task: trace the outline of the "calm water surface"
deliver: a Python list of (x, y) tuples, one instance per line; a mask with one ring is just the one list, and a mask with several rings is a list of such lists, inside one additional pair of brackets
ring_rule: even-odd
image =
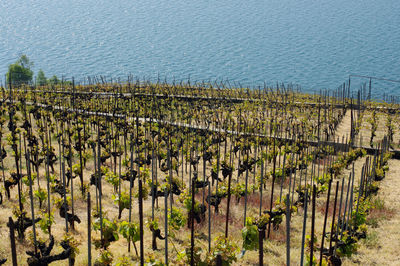
[[(34, 70), (43, 69), (46, 74), (80, 78), (90, 75), (102, 75), (125, 77), (130, 73), (139, 77), (154, 78), (158, 75), (169, 78), (198, 80), (207, 79), (227, 79), (249, 85), (257, 85), (266, 82), (284, 81), (300, 84), (305, 89), (335, 88), (352, 73), (400, 79), (400, 0), (335, 0), (249, 0), (245, 1), (231, 0), (212, 1), (208, 0), (189, 1), (185, 0), (149, 0), (145, 1), (129, 0), (65, 0), (61, 1), (43, 0), (0, 0), (0, 73), (3, 81), (8, 65), (16, 60), (21, 53), (25, 53), (35, 64)], [(389, 83), (384, 83), (391, 89), (387, 92), (400, 94), (399, 88)]]

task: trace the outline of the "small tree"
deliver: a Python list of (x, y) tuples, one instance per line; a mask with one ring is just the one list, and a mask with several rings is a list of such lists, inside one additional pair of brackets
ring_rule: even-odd
[(10, 81), (14, 84), (20, 85), (21, 84), (26, 84), (32, 81), (33, 73), (31, 69), (32, 66), (33, 68), (33, 64), (26, 55), (21, 55), (21, 57), (13, 64), (9, 65), (9, 69), (6, 75), (7, 83), (10, 83)]
[(37, 85), (42, 86), (46, 85), (47, 83), (47, 79), (42, 69), (40, 69), (36, 77), (36, 79)]
[(49, 78), (48, 82), (52, 85), (56, 85), (60, 83), (61, 83), (61, 82), (56, 75), (54, 75), (50, 78)]

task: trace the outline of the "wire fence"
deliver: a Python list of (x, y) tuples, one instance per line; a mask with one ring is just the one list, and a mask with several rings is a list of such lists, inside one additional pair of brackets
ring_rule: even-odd
[[(278, 88), (282, 88), (288, 91), (301, 92), (315, 94), (322, 94), (335, 97), (340, 96), (350, 98), (359, 98), (363, 101), (374, 100), (395, 104), (400, 103), (400, 86), (400, 80), (356, 74), (350, 74), (348, 80), (339, 85), (337, 89), (308, 90), (303, 88), (298, 84), (279, 82), (274, 83), (266, 82), (260, 85), (255, 85), (249, 86), (240, 82), (228, 79), (217, 79), (191, 80), (191, 77), (178, 79), (174, 77), (171, 78), (158, 76), (156, 77), (145, 76), (141, 77), (130, 74), (124, 77), (115, 77), (102, 75), (81, 77), (80, 78), (70, 77), (63, 75), (59, 78), (55, 76), (51, 78), (46, 79), (46, 84), (41, 84), (43, 81), (33, 77), (29, 81), (24, 77), (25, 73), (12, 71), (9, 79), (8, 74), (4, 74), (4, 80), (0, 79), (0, 85), (5, 88), (14, 87), (19, 87), (23, 85), (34, 87), (42, 85), (55, 85), (70, 86), (74, 85), (81, 86), (99, 84), (122, 84), (133, 83), (137, 85), (160, 84), (170, 84), (173, 86), (199, 87), (224, 89), (225, 88), (243, 88), (251, 90), (257, 90), (274, 87)], [(347, 95), (342, 95), (345, 91)]]

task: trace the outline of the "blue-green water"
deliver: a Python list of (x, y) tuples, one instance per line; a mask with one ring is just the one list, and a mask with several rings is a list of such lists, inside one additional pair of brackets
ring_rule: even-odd
[(204, 80), (227, 79), (249, 85), (280, 81), (297, 83), (306, 89), (335, 88), (352, 73), (400, 79), (400, 1), (396, 0), (317, 0), (240, 0), (200, 0), (196, 1), (180, 0), (106, 0), (0, 0), (0, 73), (4, 74), (9, 64), (14, 62), (22, 52), (35, 62), (35, 73), (40, 67), (47, 74), (80, 78), (90, 75), (101, 75), (125, 77), (130, 73), (141, 78), (165, 77), (178, 79)]

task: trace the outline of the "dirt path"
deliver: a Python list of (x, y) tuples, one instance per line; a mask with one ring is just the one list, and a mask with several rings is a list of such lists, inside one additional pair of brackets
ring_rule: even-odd
[(336, 130), (334, 138), (335, 138), (336, 141), (339, 136), (340, 143), (342, 140), (342, 138), (346, 139), (346, 135), (347, 137), (350, 135), (351, 123), (351, 111), (349, 110), (347, 110), (342, 120), (338, 126)]
[[(383, 200), (385, 208), (389, 209), (387, 213), (390, 213), (389, 218), (380, 220), (377, 228), (368, 227), (368, 238), (361, 242), (361, 244), (357, 254), (354, 254), (352, 258), (343, 264), (348, 265), (358, 264), (365, 265), (400, 265), (400, 202), (398, 198), (400, 194), (400, 164), (398, 160), (389, 160), (389, 169), (384, 180), (380, 184), (380, 189), (378, 193), (378, 197)], [(382, 212), (382, 216), (386, 216), (386, 212)]]

